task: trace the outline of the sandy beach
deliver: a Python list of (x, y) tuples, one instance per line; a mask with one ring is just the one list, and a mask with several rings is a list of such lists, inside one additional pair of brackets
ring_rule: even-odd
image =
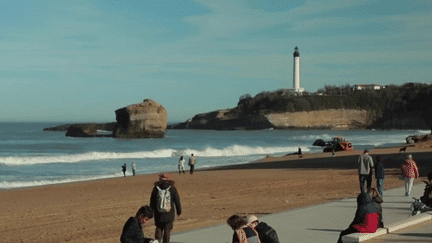
[[(231, 214), (250, 214), (263, 215), (330, 201), (341, 198), (354, 197), (359, 193), (358, 177), (355, 163), (361, 151), (338, 152), (336, 158), (327, 153), (305, 154), (302, 159), (295, 155), (276, 157), (267, 157), (257, 162), (198, 171), (192, 175), (188, 174), (182, 175), (172, 172), (171, 174), (181, 198), (183, 213), (174, 223), (174, 232), (184, 231), (224, 223)], [(4, 242), (118, 242), (122, 228), (127, 219), (134, 214), (140, 206), (148, 204), (153, 184), (158, 178), (156, 174), (136, 176), (26, 188), (0, 191), (0, 216), (0, 233)], [(399, 152), (399, 148), (374, 149), (369, 153), (374, 156), (384, 154), (387, 176), (385, 182), (385, 189), (403, 186), (403, 182), (398, 179), (400, 165), (406, 155)], [(427, 162), (432, 155), (431, 143), (408, 147), (407, 153), (412, 153), (419, 166), (421, 176), (425, 176), (432, 168)], [(147, 236), (154, 236), (154, 228), (152, 220), (146, 227), (145, 232)]]

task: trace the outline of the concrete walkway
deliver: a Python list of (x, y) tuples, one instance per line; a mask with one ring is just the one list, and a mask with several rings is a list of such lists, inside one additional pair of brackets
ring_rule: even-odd
[[(349, 198), (327, 203), (260, 217), (259, 220), (265, 222), (274, 228), (277, 232), (281, 243), (288, 242), (330, 242), (336, 242), (341, 231), (347, 228), (353, 219), (356, 209), (356, 198)], [(384, 225), (386, 228), (391, 227), (395, 230), (425, 221), (421, 218), (425, 216), (431, 217), (431, 215), (423, 213), (415, 217), (411, 216), (410, 206), (413, 201), (412, 197), (404, 197), (404, 187), (384, 191), (383, 216)], [(232, 241), (233, 230), (226, 224), (200, 229), (171, 235), (171, 243), (223, 243)], [(411, 195), (417, 198), (423, 195), (424, 183), (419, 183), (413, 187)]]

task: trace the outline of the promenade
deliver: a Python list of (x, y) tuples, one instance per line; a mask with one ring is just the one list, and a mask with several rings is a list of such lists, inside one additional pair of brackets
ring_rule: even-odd
[[(283, 212), (264, 216), (259, 216), (259, 220), (265, 222), (274, 228), (277, 232), (281, 243), (288, 242), (315, 242), (332, 243), (336, 242), (341, 231), (347, 228), (353, 219), (356, 209), (356, 198), (347, 198), (327, 203)], [(412, 197), (404, 197), (404, 187), (384, 191), (383, 216), (384, 226), (395, 230), (404, 228), (415, 224), (424, 222), (427, 217), (432, 217), (429, 213), (424, 213), (417, 216), (411, 216), (410, 206), (413, 201)], [(171, 243), (219, 243), (231, 242), (233, 232), (227, 224), (217, 225), (217, 226), (199, 229), (180, 233), (172, 235)], [(424, 187), (424, 183), (419, 183), (413, 186), (412, 196), (419, 198), (423, 193)]]

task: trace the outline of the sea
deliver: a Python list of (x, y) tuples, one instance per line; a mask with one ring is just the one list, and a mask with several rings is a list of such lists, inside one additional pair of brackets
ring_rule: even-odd
[[(292, 130), (222, 131), (194, 130), (168, 130), (164, 138), (154, 139), (120, 139), (103, 137), (93, 138), (80, 138), (66, 137), (64, 132), (43, 131), (44, 128), (61, 125), (67, 123), (60, 123), (2, 122), (0, 126), (0, 189), (4, 190), (18, 188), (110, 178), (123, 176), (121, 165), (127, 164), (126, 176), (132, 176), (131, 165), (135, 161), (137, 174), (147, 174), (163, 172), (176, 172), (180, 156), (184, 156), (187, 162), (190, 155), (194, 154), (197, 158), (196, 169), (215, 167), (226, 165), (250, 163), (268, 156), (280, 156), (296, 152), (301, 148), (303, 153), (309, 153), (322, 152), (322, 148), (311, 145), (317, 139), (330, 140), (336, 136), (342, 136), (353, 144), (355, 149), (370, 149), (404, 144), (407, 136), (417, 134), (428, 134), (431, 130)], [(98, 131), (103, 134), (108, 131)]]

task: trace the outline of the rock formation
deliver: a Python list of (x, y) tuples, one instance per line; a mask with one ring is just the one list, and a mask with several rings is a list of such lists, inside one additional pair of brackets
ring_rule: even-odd
[(158, 103), (150, 99), (147, 99), (140, 103), (131, 105), (115, 111), (116, 115), (117, 124), (113, 132), (113, 136), (117, 138), (162, 138), (165, 136), (167, 125), (167, 112), (165, 108)]
[(97, 130), (95, 125), (91, 124), (72, 124), (68, 129), (66, 133), (66, 136), (73, 137), (95, 137), (97, 134)]

